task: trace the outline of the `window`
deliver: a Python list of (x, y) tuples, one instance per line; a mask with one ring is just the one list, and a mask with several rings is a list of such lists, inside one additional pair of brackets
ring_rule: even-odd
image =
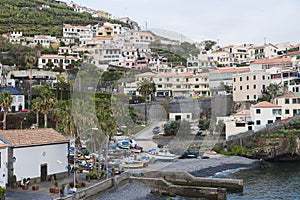
[(263, 75), (262, 78), (262, 80), (265, 80), (265, 75)]
[(159, 81), (162, 81), (162, 78), (159, 78)]
[(176, 88), (181, 88), (181, 85), (177, 85)]
[(240, 88), (241, 91), (243, 89), (241, 85)]
[(249, 76), (247, 76), (246, 78), (247, 82), (249, 80)]
[(256, 85), (253, 85), (253, 89), (256, 89)]
[(187, 115), (187, 119), (191, 118), (190, 117), (190, 115)]
[(286, 115), (290, 114), (289, 109), (285, 109), (285, 114), (288, 114)]
[(289, 104), (289, 99), (285, 99), (285, 104)]
[(177, 82), (179, 82), (179, 79), (176, 79)]
[(236, 78), (234, 78), (233, 81), (236, 82)]
[(253, 97), (255, 101), (257, 97), (256, 96), (255, 94)]
[(273, 123), (273, 120), (269, 120), (268, 119), (267, 124), (269, 124)]
[(162, 85), (157, 85), (158, 88), (162, 88)]
[(247, 98), (248, 101), (250, 98), (248, 94), (246, 98)]
[(256, 80), (256, 75), (253, 75), (253, 80)]
[(249, 90), (249, 85), (246, 86), (247, 90)]
[(256, 109), (256, 114), (260, 114), (261, 112), (261, 110), (260, 109)]
[(240, 81), (242, 81), (242, 77), (240, 77)]
[(292, 104), (296, 104), (297, 103), (297, 99), (293, 98), (292, 100)]
[(273, 109), (272, 112), (273, 115), (281, 115), (281, 109)]
[(261, 121), (260, 120), (256, 120), (256, 125), (261, 125)]

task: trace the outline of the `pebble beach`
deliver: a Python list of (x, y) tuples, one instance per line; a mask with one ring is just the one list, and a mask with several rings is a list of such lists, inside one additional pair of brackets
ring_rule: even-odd
[[(168, 171), (181, 171), (188, 172), (193, 175), (199, 177), (210, 177), (215, 175), (220, 172), (231, 170), (249, 168), (256, 167), (260, 164), (258, 160), (250, 159), (242, 157), (234, 156), (213, 155), (208, 159), (203, 159), (199, 158), (195, 159), (179, 159), (174, 162), (156, 162), (151, 164), (147, 167), (142, 170), (146, 170), (153, 171), (157, 170)], [(147, 200), (158, 199), (168, 199), (165, 196), (159, 197), (152, 195), (149, 188), (140, 185), (132, 184), (128, 184), (115, 190), (105, 194), (99, 195), (97, 199), (105, 199), (103, 200), (117, 199), (121, 197), (126, 200), (132, 200), (143, 199)], [(188, 199), (181, 197), (175, 197), (174, 199)], [(131, 170), (137, 172), (141, 170)]]

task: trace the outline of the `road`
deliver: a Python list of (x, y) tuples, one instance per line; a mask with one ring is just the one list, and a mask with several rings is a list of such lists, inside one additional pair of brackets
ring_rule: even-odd
[(153, 148), (156, 148), (157, 146), (157, 145), (152, 139), (153, 135), (152, 130), (155, 126), (159, 126), (162, 127), (162, 125), (166, 122), (162, 121), (155, 121), (150, 124), (150, 125), (146, 127), (142, 130), (135, 134), (133, 137), (136, 141), (139, 146), (142, 146), (144, 151), (147, 151)]

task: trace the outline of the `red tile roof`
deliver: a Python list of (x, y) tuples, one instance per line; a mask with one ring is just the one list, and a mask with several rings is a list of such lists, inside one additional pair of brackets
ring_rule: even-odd
[(19, 147), (32, 146), (49, 144), (68, 143), (68, 139), (53, 129), (49, 128), (44, 128), (42, 129), (34, 129), (14, 130), (6, 130), (0, 131), (0, 136), (13, 145), (13, 147)]
[(261, 102), (260, 102), (254, 105), (253, 108), (272, 108), (277, 107), (275, 108), (280, 108), (281, 106), (275, 104), (265, 101)]
[(258, 60), (251, 63), (252, 64), (263, 64), (278, 63), (291, 62), (291, 58), (276, 58), (274, 59), (270, 59)]
[(248, 67), (232, 67), (228, 68), (221, 68), (211, 71), (210, 74), (226, 73), (232, 73), (237, 72), (235, 73), (249, 72), (250, 70), (250, 68)]
[(239, 112), (235, 114), (233, 115), (235, 116), (250, 116), (250, 110), (243, 110)]

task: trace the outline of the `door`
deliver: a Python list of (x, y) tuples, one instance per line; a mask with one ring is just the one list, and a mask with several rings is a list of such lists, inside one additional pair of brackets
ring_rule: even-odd
[(41, 164), (41, 176), (40, 179), (41, 177), (41, 182), (46, 181), (47, 181), (47, 164), (43, 164), (42, 166)]

